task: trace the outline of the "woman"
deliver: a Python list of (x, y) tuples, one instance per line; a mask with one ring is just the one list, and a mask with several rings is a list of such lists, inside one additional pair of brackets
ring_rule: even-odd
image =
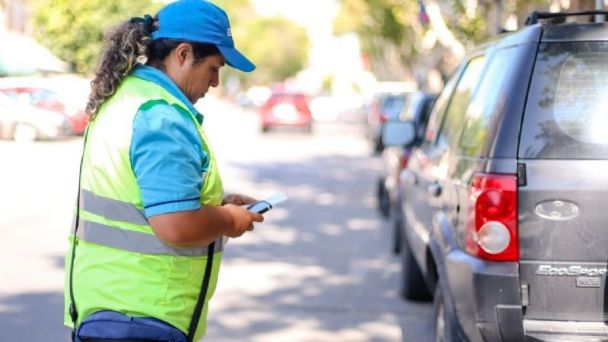
[(87, 108), (90, 118), (81, 165), (75, 231), (71, 237), (70, 255), (66, 258), (67, 267), (65, 324), (74, 328), (73, 339), (77, 341), (192, 341), (204, 336), (208, 300), (214, 292), (223, 248), (223, 236), (238, 237), (253, 227), (253, 223), (263, 221), (263, 217), (242, 207), (256, 200), (242, 195), (225, 196), (213, 152), (201, 126), (203, 117), (192, 105), (212, 87), (219, 86), (219, 70), (226, 64), (243, 71), (251, 71), (256, 67), (234, 47), (227, 16), (222, 9), (205, 0), (180, 0), (163, 7), (155, 17), (134, 18), (122, 24), (109, 36), (94, 80)]

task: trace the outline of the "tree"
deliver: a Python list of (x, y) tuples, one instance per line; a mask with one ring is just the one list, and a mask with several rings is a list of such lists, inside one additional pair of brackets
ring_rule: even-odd
[(299, 71), (303, 69), (308, 59), (309, 41), (307, 33), (305, 29), (284, 18), (278, 17), (256, 19), (247, 24), (243, 39), (239, 44), (247, 55), (257, 65), (257, 69), (251, 76), (251, 83), (266, 83), (283, 81), (295, 75)]
[(81, 1), (59, 0), (39, 0), (33, 2), (33, 10), (34, 34), (37, 40), (47, 47), (60, 58), (69, 63), (74, 71), (84, 74), (92, 73), (96, 65), (98, 56), (102, 48), (104, 32), (109, 28), (133, 16), (141, 16), (147, 13), (154, 14), (163, 5), (152, 0), (125, 1), (121, 0), (95, 0)]
[[(531, 9), (547, 11), (551, 4), (559, 4), (554, 0), (341, 0), (340, 11), (334, 23), (334, 33), (339, 34), (354, 32), (358, 35), (364, 53), (369, 55), (373, 71), (380, 80), (398, 79), (403, 80), (413, 77), (418, 81), (421, 88), (427, 88), (428, 76), (440, 74), (443, 79), (448, 76), (464, 55), (465, 49), (484, 41), (502, 31), (507, 19), (516, 18), (520, 27)], [(576, 3), (581, 2), (590, 3), (594, 0), (571, 0)]]
[(363, 52), (370, 59), (373, 71), (382, 79), (391, 80), (397, 80), (411, 77), (411, 61), (416, 56), (418, 51), (415, 43), (417, 31), (421, 29), (417, 22), (418, 5), (416, 0), (342, 0), (340, 10), (334, 22), (334, 33), (338, 35), (353, 32), (359, 36)]
[(218, 0), (213, 1), (224, 9), (230, 17), (233, 35), (237, 48), (256, 64), (256, 72), (245, 74), (228, 69), (225, 73), (225, 78), (238, 78), (242, 84), (259, 84), (283, 81), (291, 77), (304, 68), (308, 58), (309, 48), (310, 43), (305, 29), (282, 17), (274, 17), (262, 18), (258, 16), (249, 0)]
[[(164, 5), (160, 0), (149, 0), (128, 1), (120, 0), (93, 0), (81, 1), (59, 0), (31, 0), (33, 4), (34, 35), (37, 39), (59, 57), (70, 64), (77, 73), (90, 74), (94, 69), (103, 44), (103, 35), (106, 30), (134, 16), (141, 16), (147, 13), (153, 15)], [(285, 19), (277, 18), (259, 18), (249, 0), (217, 0), (212, 1), (226, 11), (231, 21), (231, 30), (238, 48), (258, 66), (256, 72), (250, 75), (228, 70), (226, 76), (234, 75), (246, 83), (280, 81), (292, 76), (302, 69), (307, 60), (309, 41), (305, 30)]]

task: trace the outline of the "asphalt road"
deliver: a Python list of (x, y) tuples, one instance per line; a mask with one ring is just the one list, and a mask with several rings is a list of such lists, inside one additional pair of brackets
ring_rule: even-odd
[[(243, 193), (262, 198), (280, 191), (286, 193), (289, 199), (266, 215), (266, 221), (244, 236), (230, 241), (226, 250), (217, 291), (211, 304), (206, 341), (427, 341), (431, 327), (432, 305), (401, 301), (398, 292), (399, 260), (390, 254), (389, 227), (375, 211), (374, 183), (381, 166), (363, 137), (363, 126), (350, 123), (319, 123), (311, 135), (292, 130), (282, 130), (261, 135), (255, 114), (211, 98), (204, 100), (200, 108), (206, 114), (205, 125), (218, 157), (226, 191)], [(68, 341), (69, 332), (62, 325), (63, 295), (63, 263), (77, 186), (77, 169), (83, 140), (76, 138), (62, 141), (28, 144), (0, 143), (0, 341)]]

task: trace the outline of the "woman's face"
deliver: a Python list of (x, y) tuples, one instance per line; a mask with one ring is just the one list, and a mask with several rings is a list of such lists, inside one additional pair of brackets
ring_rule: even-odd
[(219, 71), (225, 64), (224, 58), (221, 54), (213, 55), (207, 57), (197, 63), (194, 62), (194, 58), (191, 53), (185, 64), (184, 77), (183, 81), (180, 87), (189, 100), (194, 104), (195, 103), (206, 94), (210, 87), (217, 87), (219, 84)]

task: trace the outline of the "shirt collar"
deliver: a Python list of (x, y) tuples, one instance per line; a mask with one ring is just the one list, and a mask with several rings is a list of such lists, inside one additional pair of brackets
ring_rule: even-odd
[(143, 65), (138, 65), (132, 70), (131, 75), (154, 83), (160, 86), (166, 90), (187, 106), (191, 112), (195, 114), (200, 124), (203, 120), (203, 115), (197, 111), (193, 104), (188, 99), (178, 86), (162, 71), (154, 67)]

